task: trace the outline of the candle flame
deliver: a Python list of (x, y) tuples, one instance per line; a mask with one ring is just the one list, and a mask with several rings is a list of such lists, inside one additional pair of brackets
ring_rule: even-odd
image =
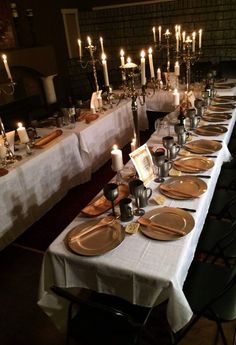
[(101, 36), (100, 38), (100, 42), (102, 43), (103, 42), (103, 38)]
[(127, 59), (127, 63), (131, 63), (131, 58), (129, 56)]
[(196, 36), (196, 32), (193, 32), (192, 35), (193, 38), (197, 37)]
[(152, 30), (154, 34), (156, 30), (154, 26), (152, 29)]
[(6, 62), (7, 61), (7, 57), (4, 53), (2, 56), (3, 61)]
[(76, 40), (78, 41), (78, 45), (81, 46), (81, 39)]
[(22, 128), (23, 126), (21, 122), (18, 123), (18, 128)]
[(199, 35), (202, 34), (202, 29), (199, 30)]
[(118, 149), (118, 145), (114, 144), (116, 145), (113, 145), (112, 150), (117, 150)]
[(178, 61), (176, 61), (175, 64), (176, 67), (180, 66), (179, 65)]
[(151, 46), (148, 50), (148, 53), (151, 54), (152, 54), (152, 50)]
[(140, 55), (142, 59), (143, 58), (145, 57), (145, 53), (144, 50), (142, 50)]
[(122, 48), (120, 51), (120, 56), (123, 57), (124, 57), (124, 50)]

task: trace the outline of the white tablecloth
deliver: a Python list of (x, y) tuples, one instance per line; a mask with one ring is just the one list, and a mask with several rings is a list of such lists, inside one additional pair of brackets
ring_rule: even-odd
[[(100, 115), (98, 119), (88, 124), (84, 122), (76, 123), (76, 127), (72, 129), (63, 128), (63, 134), (58, 138), (41, 150), (33, 150), (33, 156), (27, 156), (25, 152), (24, 146), (22, 147), (23, 157), (22, 161), (14, 163), (14, 167), (9, 167), (10, 172), (7, 175), (0, 177), (0, 199), (1, 203), (0, 214), (0, 251), (4, 248), (47, 212), (73, 187), (90, 180), (91, 174), (106, 162), (110, 157), (110, 152), (113, 144), (118, 144), (121, 148), (128, 143), (133, 138), (133, 123), (131, 105), (131, 100), (122, 100), (118, 106), (111, 109)], [(148, 125), (145, 106), (138, 105), (138, 110), (140, 126), (141, 129), (146, 129)], [(54, 130), (54, 127), (49, 129), (38, 129), (38, 134), (43, 135)]]
[(79, 152), (78, 139), (74, 133), (64, 133), (56, 139), (44, 149), (33, 150), (32, 156), (26, 156), (25, 149), (21, 144), (21, 150), (19, 151), (23, 156), (22, 161), (16, 162), (13, 166), (9, 166), (9, 172), (7, 175), (0, 177), (0, 198), (1, 202), (0, 215), (0, 250), (10, 243), (25, 230), (43, 215), (67, 193), (69, 189), (85, 180), (83, 163)]
[[(121, 245), (106, 254), (96, 257), (84, 257), (71, 253), (64, 244), (65, 235), (75, 226), (88, 220), (79, 216), (71, 223), (49, 247), (44, 257), (40, 285), (39, 304), (44, 310), (55, 322), (59, 327), (63, 328), (66, 314), (64, 308), (66, 303), (50, 292), (50, 286), (55, 285), (63, 287), (83, 287), (92, 289), (96, 291), (115, 295), (123, 298), (135, 304), (146, 306), (154, 306), (168, 298), (167, 317), (173, 331), (178, 331), (191, 319), (192, 312), (183, 292), (182, 288), (190, 265), (192, 261), (197, 243), (200, 235), (215, 187), (222, 163), (230, 159), (230, 154), (226, 145), (229, 139), (235, 120), (236, 113), (235, 110), (232, 119), (228, 121), (228, 132), (218, 137), (209, 137), (209, 139), (223, 140), (223, 147), (217, 154), (217, 158), (213, 158), (215, 166), (204, 174), (211, 175), (211, 179), (204, 179), (208, 187), (207, 191), (199, 198), (188, 200), (174, 200), (167, 198), (163, 206), (195, 208), (197, 213), (192, 213), (195, 223), (193, 230), (187, 235), (175, 241), (158, 241), (150, 239), (139, 233), (132, 235), (126, 235)], [(158, 194), (157, 184), (150, 182), (154, 194)], [(157, 206), (149, 206), (145, 209), (148, 211)], [(151, 142), (155, 141), (154, 135), (150, 138)]]

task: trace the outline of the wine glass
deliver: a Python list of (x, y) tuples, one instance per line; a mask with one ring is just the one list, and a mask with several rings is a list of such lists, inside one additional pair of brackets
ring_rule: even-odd
[(117, 197), (118, 197), (119, 193), (118, 189), (118, 185), (114, 183), (109, 183), (105, 185), (103, 189), (104, 196), (105, 196), (107, 200), (111, 201), (112, 209), (112, 214), (115, 218), (116, 215), (115, 213), (114, 202)]
[(164, 181), (164, 178), (160, 177), (160, 167), (164, 164), (165, 160), (165, 151), (162, 149), (157, 149), (153, 154), (153, 160), (155, 165), (158, 169), (158, 177), (153, 180), (158, 183)]
[(162, 142), (164, 147), (166, 148), (167, 152), (167, 157), (169, 161), (170, 159), (170, 150), (171, 148), (174, 144), (174, 140), (173, 136), (166, 136), (162, 138)]
[(144, 186), (143, 181), (137, 179), (129, 182), (129, 188), (130, 192), (135, 198), (135, 202), (137, 206), (137, 210), (136, 208), (133, 212), (133, 214), (137, 216), (141, 216), (145, 214), (145, 212), (144, 210), (140, 208), (140, 202), (139, 198), (143, 192), (144, 188)]

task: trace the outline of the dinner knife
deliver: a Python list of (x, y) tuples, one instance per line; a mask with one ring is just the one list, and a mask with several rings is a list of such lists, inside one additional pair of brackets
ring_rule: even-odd
[(195, 175), (196, 177), (203, 178), (211, 178), (211, 176), (209, 175)]
[(190, 212), (197, 212), (195, 211), (197, 210), (188, 208), (182, 207), (176, 207), (179, 209)]

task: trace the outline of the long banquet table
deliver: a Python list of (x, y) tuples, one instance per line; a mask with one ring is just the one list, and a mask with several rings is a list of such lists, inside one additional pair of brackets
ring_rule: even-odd
[[(63, 134), (42, 149), (33, 149), (33, 154), (29, 156), (26, 153), (24, 145), (19, 146), (20, 151), (16, 154), (22, 154), (23, 159), (9, 166), (9, 174), (0, 177), (0, 200), (1, 204), (0, 213), (0, 251), (4, 248), (47, 212), (73, 187), (90, 180), (92, 172), (96, 170), (108, 160), (110, 156), (110, 152), (113, 144), (117, 144), (122, 147), (132, 140), (133, 134), (133, 127), (131, 105), (130, 100), (122, 100), (119, 105), (100, 114), (98, 119), (88, 124), (81, 122), (77, 122), (74, 129), (62, 128)], [(148, 125), (145, 106), (139, 106), (139, 120), (141, 129), (146, 129)], [(39, 128), (37, 133), (42, 136), (56, 129), (54, 128)]]
[[(187, 324), (192, 316), (192, 312), (183, 292), (182, 288), (197, 245), (221, 168), (222, 162), (230, 160), (231, 156), (227, 147), (235, 122), (236, 110), (233, 110), (232, 118), (227, 121), (228, 131), (219, 136), (208, 137), (199, 135), (198, 139), (222, 140), (222, 147), (213, 158), (214, 166), (202, 175), (209, 175), (210, 178), (203, 179), (207, 185), (207, 190), (201, 197), (187, 200), (178, 200), (166, 198), (163, 206), (172, 207), (183, 207), (197, 210), (192, 215), (195, 222), (193, 229), (185, 236), (173, 241), (158, 241), (146, 237), (140, 232), (133, 235), (126, 234), (123, 242), (113, 250), (97, 257), (88, 257), (74, 254), (66, 247), (65, 238), (69, 231), (80, 224), (84, 225), (89, 220), (80, 214), (74, 220), (55, 240), (49, 247), (44, 256), (41, 274), (39, 297), (38, 304), (54, 321), (59, 328), (64, 329), (66, 318), (66, 302), (58, 297), (50, 291), (50, 286), (55, 285), (67, 288), (73, 287), (88, 288), (99, 292), (116, 295), (134, 304), (151, 307), (156, 306), (164, 300), (168, 300), (167, 307), (167, 319), (174, 333)], [(155, 132), (148, 142), (149, 147), (158, 145), (158, 138)], [(158, 184), (152, 181), (148, 186), (152, 188), (154, 195), (159, 195)], [(145, 210), (146, 212), (160, 206), (149, 203)], [(228, 89), (221, 94), (230, 94)], [(234, 89), (232, 93), (236, 94)]]

